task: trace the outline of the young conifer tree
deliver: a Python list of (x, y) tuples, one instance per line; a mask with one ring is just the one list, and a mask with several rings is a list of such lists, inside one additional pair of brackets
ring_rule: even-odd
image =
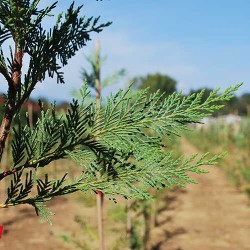
[[(51, 77), (56, 76), (59, 83), (64, 83), (62, 68), (75, 53), (86, 44), (90, 37), (90, 32), (99, 32), (111, 23), (98, 24), (99, 19), (80, 17), (81, 7), (75, 7), (73, 3), (64, 14), (60, 14), (53, 28), (47, 31), (42, 25), (43, 18), (48, 18), (56, 6), (56, 2), (43, 9), (39, 8), (39, 0), (1, 0), (0, 5), (0, 72), (4, 77), (8, 86), (8, 92), (6, 96), (5, 108), (0, 131), (0, 157), (2, 157), (7, 137), (12, 128), (14, 134), (11, 139), (12, 157), (10, 170), (0, 172), (0, 181), (7, 180), (9, 185), (6, 195), (6, 199), (1, 201), (0, 207), (5, 208), (25, 204), (33, 206), (43, 221), (49, 221), (52, 214), (44, 204), (55, 197), (72, 193), (78, 191), (85, 192), (98, 190), (112, 198), (116, 195), (121, 195), (127, 198), (149, 199), (148, 186), (158, 189), (175, 185), (182, 185), (195, 182), (188, 177), (188, 172), (203, 173), (201, 165), (213, 165), (222, 155), (216, 155), (209, 158), (207, 153), (198, 158), (194, 155), (188, 159), (179, 158), (175, 159), (162, 142), (162, 138), (172, 134), (179, 135), (182, 130), (186, 129), (187, 124), (200, 122), (203, 117), (208, 116), (221, 107), (220, 102), (231, 99), (233, 93), (240, 85), (230, 87), (223, 93), (218, 96), (218, 90), (212, 91), (207, 99), (202, 103), (203, 92), (183, 98), (180, 93), (175, 93), (164, 99), (158, 91), (148, 97), (147, 90), (142, 90), (133, 94), (130, 89), (112, 95), (98, 108), (93, 104), (85, 105), (85, 100), (89, 93), (86, 86), (81, 90), (81, 102), (73, 100), (67, 113), (59, 117), (55, 114), (55, 106), (43, 111), (42, 104), (39, 120), (31, 127), (28, 122), (24, 125), (19, 118), (19, 110), (27, 100), (38, 82), (44, 81), (47, 76)], [(78, 164), (81, 174), (73, 181), (67, 180), (67, 173), (63, 173), (60, 179), (54, 179), (48, 174), (42, 176), (41, 171), (50, 167), (49, 163), (61, 159), (71, 159)], [(27, 71), (23, 71), (23, 59), (25, 55), (29, 60), (29, 65)], [(3, 52), (3, 45), (7, 42), (11, 43), (9, 55)], [(18, 122), (16, 127), (11, 126), (14, 118)], [(155, 137), (150, 131), (155, 131)], [(96, 172), (101, 173), (97, 178)]]
[[(86, 59), (89, 64), (91, 68), (89, 73), (86, 69), (82, 69), (81, 73), (83, 82), (85, 82), (89, 87), (95, 91), (95, 101), (98, 112), (101, 107), (101, 103), (102, 89), (112, 84), (116, 83), (124, 76), (125, 72), (123, 69), (115, 72), (111, 75), (103, 80), (101, 80), (101, 71), (102, 65), (106, 58), (101, 57), (100, 46), (100, 42), (95, 40), (95, 50), (93, 53), (86, 57)], [(98, 227), (99, 245), (99, 249), (105, 249), (104, 224), (104, 194), (98, 190), (96, 200), (97, 198), (97, 217)], [(98, 171), (97, 178), (100, 174)]]

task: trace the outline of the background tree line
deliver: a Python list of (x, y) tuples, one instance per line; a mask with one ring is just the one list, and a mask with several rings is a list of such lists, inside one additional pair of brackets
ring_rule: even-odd
[[(135, 83), (138, 88), (149, 88), (149, 92), (152, 93), (156, 92), (159, 89), (163, 93), (163, 97), (165, 97), (170, 94), (171, 94), (177, 90), (177, 81), (172, 78), (166, 75), (157, 73), (155, 74), (148, 74), (147, 76), (134, 78)], [(249, 93), (245, 93), (239, 96), (234, 97), (220, 110), (214, 113), (214, 116), (230, 114), (235, 114), (243, 116), (250, 115), (250, 91)], [(205, 101), (213, 89), (207, 88), (200, 88), (198, 89), (192, 89), (188, 95), (199, 92), (204, 89), (204, 94), (201, 100)]]
[[(159, 89), (163, 96), (164, 97), (173, 93), (177, 90), (177, 81), (168, 75), (164, 75), (159, 73), (149, 74), (145, 76), (136, 77), (132, 80), (134, 83), (137, 89), (149, 88), (149, 93), (154, 93)], [(225, 115), (230, 114), (234, 114), (242, 116), (250, 116), (250, 92), (246, 93), (241, 94), (243, 95), (233, 97), (222, 109), (214, 113), (214, 116)], [(37, 118), (37, 113), (39, 110), (38, 100), (32, 100), (28, 101), (23, 107), (22, 112), (28, 112), (28, 107), (32, 107), (33, 118), (35, 122)], [(207, 88), (200, 88), (198, 89), (191, 89), (188, 95), (199, 92), (204, 89), (204, 94), (202, 98), (205, 102), (210, 92), (214, 89)], [(68, 107), (68, 103), (62, 102), (57, 105), (57, 110), (66, 110)], [(1, 95), (0, 100), (1, 105), (0, 108), (0, 115), (4, 114), (3, 113), (3, 109), (4, 99), (3, 95)], [(42, 99), (43, 104), (44, 102), (45, 107), (49, 105), (48, 101), (46, 99)]]

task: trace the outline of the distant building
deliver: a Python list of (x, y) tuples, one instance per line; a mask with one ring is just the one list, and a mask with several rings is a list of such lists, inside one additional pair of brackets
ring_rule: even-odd
[(225, 115), (217, 117), (207, 117), (202, 119), (200, 124), (193, 124), (192, 128), (193, 127), (198, 130), (204, 129), (208, 128), (213, 125), (222, 125), (222, 126), (226, 125), (230, 125), (234, 126), (235, 129), (238, 128), (240, 123), (242, 119), (242, 117), (237, 115), (231, 114), (227, 114), (229, 115)]

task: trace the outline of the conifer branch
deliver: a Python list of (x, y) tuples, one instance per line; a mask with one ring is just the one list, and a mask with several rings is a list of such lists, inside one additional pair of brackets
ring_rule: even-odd
[(13, 118), (16, 112), (16, 108), (15, 108), (18, 89), (22, 88), (21, 87), (21, 74), (22, 64), (24, 53), (24, 48), (19, 42), (17, 37), (19, 36), (15, 32), (14, 36), (15, 48), (14, 61), (12, 67), (13, 68), (12, 73), (12, 81), (8, 81), (9, 85), (8, 93), (8, 97), (6, 105), (5, 104), (4, 118), (3, 118), (0, 130), (0, 160), (1, 160), (6, 140), (9, 134), (10, 129)]
[[(171, 152), (166, 152), (165, 146), (162, 142), (162, 137), (180, 133), (189, 122), (197, 122), (221, 106), (219, 102), (232, 98), (232, 92), (237, 90), (239, 84), (229, 88), (223, 93), (217, 96), (218, 90), (214, 91), (205, 102), (201, 102), (203, 92), (184, 98), (175, 93), (162, 100), (161, 95), (157, 93), (149, 97), (146, 90), (137, 93), (133, 99), (131, 90), (121, 91), (110, 97), (104, 106), (98, 108), (94, 105), (85, 106), (84, 102), (88, 94), (86, 86), (82, 91), (82, 105), (75, 100), (65, 116), (58, 117), (51, 110), (41, 111), (41, 116), (33, 127), (23, 126), (19, 121), (19, 126), (14, 129), (14, 139), (12, 143), (12, 152), (14, 161), (12, 170), (0, 174), (1, 180), (9, 175), (13, 175), (6, 203), (0, 206), (5, 207), (23, 204), (30, 204), (43, 213), (45, 217), (52, 213), (41, 204), (57, 196), (64, 195), (78, 191), (86, 192), (90, 190), (94, 192), (98, 190), (112, 197), (117, 193), (127, 198), (137, 198), (141, 199), (150, 198), (147, 186), (159, 189), (176, 185), (182, 186), (189, 183), (195, 183), (188, 177), (188, 172), (205, 173), (199, 167), (203, 165), (212, 165), (224, 155), (216, 155), (209, 159), (207, 154), (203, 155), (195, 162), (196, 154), (185, 160), (182, 158), (174, 159)], [(34, 177), (40, 168), (46, 167), (49, 163), (59, 159), (71, 159), (81, 166), (83, 173), (75, 182), (66, 184), (66, 175), (57, 180), (50, 180), (46, 174), (44, 180)], [(31, 190), (37, 186), (38, 192), (36, 196), (30, 197)], [(25, 184), (20, 178), (26, 170)], [(150, 130), (155, 130), (155, 137), (152, 136)], [(96, 172), (99, 171), (101, 175), (97, 179)], [(31, 171), (27, 172), (28, 167)]]
[[(195, 155), (185, 160), (181, 158), (176, 159), (167, 151), (162, 139), (170, 135), (180, 135), (181, 131), (186, 129), (189, 123), (200, 123), (202, 118), (210, 115), (216, 110), (222, 107), (222, 103), (231, 99), (241, 84), (229, 88), (223, 93), (219, 95), (219, 89), (212, 91), (206, 100), (202, 102), (203, 92), (184, 97), (180, 93), (175, 93), (166, 98), (158, 92), (148, 96), (147, 89), (134, 94), (130, 89), (110, 96), (105, 103), (85, 105), (86, 98), (89, 93), (86, 86), (82, 89), (82, 104), (74, 99), (67, 112), (59, 117), (55, 114), (55, 106), (45, 111), (41, 110), (39, 118), (33, 128), (17, 119), (17, 126), (13, 128), (12, 153), (13, 163), (9, 171), (0, 173), (0, 181), (10, 175), (6, 201), (0, 204), (0, 208), (26, 204), (33, 206), (42, 219), (52, 223), (50, 218), (53, 214), (44, 203), (55, 197), (79, 191), (100, 191), (113, 198), (118, 194), (128, 198), (149, 199), (148, 187), (159, 189), (176, 185), (181, 186), (195, 182), (187, 176), (189, 172), (204, 173), (200, 166), (215, 164), (223, 155), (216, 155), (211, 158), (206, 154), (197, 159)], [(72, 3), (65, 14), (60, 13), (54, 27), (47, 31), (42, 26), (43, 19), (51, 14), (57, 3), (53, 3), (44, 9), (38, 9), (39, 0), (25, 1), (1, 0), (0, 5), (0, 46), (10, 38), (14, 41), (14, 54), (10, 48), (10, 58), (5, 58), (1, 49), (0, 58), (0, 73), (5, 77), (9, 86), (4, 115), (0, 132), (0, 159), (14, 118), (18, 114), (22, 105), (29, 97), (37, 83), (44, 80), (47, 74), (51, 77), (56, 76), (58, 83), (64, 83), (62, 69), (76, 53), (80, 49), (89, 41), (91, 32), (99, 32), (111, 23), (99, 24), (99, 18), (87, 18), (79, 16), (82, 6), (76, 7)], [(42, 178), (40, 173), (42, 168), (48, 167), (51, 162), (61, 159), (73, 160), (79, 166), (82, 173), (75, 181), (67, 180), (67, 174), (63, 174), (60, 179), (51, 179), (47, 173)], [(30, 57), (28, 72), (23, 72), (23, 82), (21, 78), (23, 57), (26, 53)], [(100, 176), (95, 176), (98, 171)]]
[(5, 60), (2, 49), (0, 49), (0, 74), (2, 74), (8, 83), (9, 86), (13, 84), (11, 77), (8, 71), (7, 64), (6, 66)]
[[(57, 6), (57, 1), (44, 9), (38, 9), (39, 0), (35, 0), (31, 2), (27, 0), (23, 1), (13, 1), (3, 0), (0, 4), (0, 47), (7, 40), (13, 38), (15, 49), (14, 56), (10, 50), (11, 58), (6, 58), (9, 64), (10, 74), (8, 72), (6, 63), (1, 48), (0, 63), (0, 72), (5, 78), (9, 85), (7, 101), (5, 107), (5, 111), (0, 130), (0, 160), (5, 146), (5, 142), (10, 130), (13, 118), (19, 111), (24, 102), (27, 100), (38, 82), (44, 80), (47, 72), (51, 78), (56, 74), (58, 82), (64, 83), (63, 74), (60, 70), (67, 64), (69, 59), (90, 40), (90, 32), (100, 32), (104, 28), (110, 25), (110, 22), (99, 24), (99, 17), (94, 19), (92, 18), (79, 17), (82, 6), (74, 8), (74, 2), (70, 6), (63, 17), (62, 12), (58, 17), (57, 21), (54, 27), (48, 31), (42, 28), (42, 23), (43, 19), (51, 14), (51, 11)], [(24, 82), (21, 82), (22, 62), (24, 54), (30, 55), (30, 61), (28, 70), (24, 76)]]

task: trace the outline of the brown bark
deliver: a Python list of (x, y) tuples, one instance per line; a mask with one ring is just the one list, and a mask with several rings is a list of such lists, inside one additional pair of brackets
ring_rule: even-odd
[(11, 126), (12, 121), (15, 114), (18, 108), (16, 104), (16, 98), (19, 87), (20, 89), (21, 79), (21, 73), (23, 57), (23, 49), (19, 47), (18, 43), (16, 41), (15, 46), (15, 50), (13, 68), (12, 77), (12, 81), (7, 83), (9, 83), (8, 95), (8, 99), (5, 107), (5, 111), (3, 117), (0, 130), (0, 160), (1, 160), (5, 145), (7, 137), (8, 137)]

